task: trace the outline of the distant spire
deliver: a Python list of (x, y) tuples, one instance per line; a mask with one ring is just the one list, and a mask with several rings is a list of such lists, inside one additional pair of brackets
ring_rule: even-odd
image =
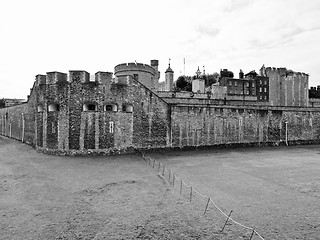
[(199, 65), (198, 68), (196, 72), (197, 78), (199, 78), (201, 74), (201, 72), (199, 68)]
[(173, 71), (170, 66), (170, 63), (171, 59), (169, 57), (169, 62), (168, 67), (165, 73), (170, 72), (174, 73), (173, 72)]

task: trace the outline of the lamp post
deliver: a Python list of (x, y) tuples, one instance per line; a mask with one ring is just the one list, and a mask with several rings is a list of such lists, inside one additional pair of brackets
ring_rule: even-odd
[(288, 130), (287, 123), (289, 122), (285, 121), (285, 136), (286, 146), (288, 146)]

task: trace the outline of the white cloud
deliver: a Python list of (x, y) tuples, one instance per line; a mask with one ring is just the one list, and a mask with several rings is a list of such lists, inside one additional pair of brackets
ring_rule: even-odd
[(262, 64), (277, 67), (287, 67), (297, 71), (309, 72), (311, 85), (319, 85), (320, 65), (318, 57), (320, 53), (320, 0), (284, 0), (280, 1), (272, 0), (203, 0), (149, 1), (145, 0), (131, 1), (127, 0), (111, 1), (95, 0), (91, 1), (71, 0), (67, 1), (13, 0), (2, 3), (0, 11), (0, 54), (1, 84), (0, 97), (26, 97), (33, 83), (36, 74), (55, 70), (65, 72), (74, 69), (82, 69), (93, 73), (100, 70), (112, 72), (114, 66), (122, 62), (134, 61), (147, 63), (154, 58), (160, 60), (160, 71), (163, 73), (167, 67), (168, 58), (172, 58), (171, 65), (177, 77), (183, 70), (183, 58), (186, 58), (186, 73), (192, 75), (198, 67), (205, 65), (207, 72), (218, 71), (222, 68), (228, 68), (234, 71), (236, 75), (240, 68), (246, 71), (260, 68)]

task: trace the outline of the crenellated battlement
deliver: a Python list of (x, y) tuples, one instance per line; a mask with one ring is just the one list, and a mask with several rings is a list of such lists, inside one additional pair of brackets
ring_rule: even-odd
[(286, 69), (288, 68), (282, 68), (268, 67), (264, 70), (266, 70), (267, 75), (276, 74), (277, 74), (282, 77), (286, 77), (291, 76), (294, 78), (298, 77), (301, 78), (305, 78), (309, 76), (308, 74), (301, 72), (297, 72), (290, 70)]
[(113, 74), (112, 72), (107, 72), (97, 71), (99, 72), (95, 73), (95, 81), (99, 83), (105, 84), (107, 82), (112, 80)]
[(46, 77), (46, 84), (52, 84), (66, 82), (68, 81), (68, 75), (65, 73), (55, 71), (53, 72), (47, 72)]
[(79, 70), (73, 70), (69, 71), (69, 81), (72, 82), (78, 82), (85, 83), (90, 82), (90, 74), (88, 72)]
[[(0, 110), (0, 134), (16, 138), (34, 145), (39, 151), (60, 154), (97, 154), (122, 153), (136, 149), (168, 148), (173, 147), (180, 148), (184, 147), (213, 146), (220, 144), (265, 144), (282, 141), (312, 141), (319, 142), (320, 114), (319, 102), (310, 101), (311, 107), (309, 107), (308, 82), (308, 74), (292, 71), (285, 68), (262, 67), (254, 85), (236, 84), (235, 79), (227, 85), (243, 87), (243, 95), (228, 90), (228, 86), (214, 86), (203, 91), (204, 87), (199, 87), (201, 93), (192, 92), (158, 91), (159, 83), (158, 60), (151, 60), (151, 65), (139, 63), (125, 63), (115, 66), (115, 73), (100, 71), (94, 74), (80, 70), (72, 70), (66, 73), (53, 71), (37, 75), (27, 103)], [(245, 94), (244, 87), (251, 88), (261, 96), (268, 96), (269, 101), (259, 101), (258, 94), (254, 95)], [(166, 72), (166, 80), (173, 80), (173, 71)]]
[(42, 84), (46, 84), (46, 75), (44, 75), (38, 74), (37, 76), (36, 74), (35, 81), (36, 86), (38, 86)]
[(82, 70), (71, 70), (70, 69), (69, 74), (55, 71), (51, 72), (47, 72), (46, 75), (38, 74), (35, 78), (35, 82), (36, 86), (47, 84), (49, 85), (52, 84), (76, 82), (87, 83), (93, 81), (104, 84), (108, 81), (112, 81), (113, 73), (111, 72), (107, 72), (99, 71), (94, 75), (93, 80), (90, 77), (90, 73), (87, 72)]
[(116, 75), (122, 72), (127, 71), (140, 71), (149, 73), (153, 75), (154, 77), (156, 74), (156, 69), (151, 66), (147, 64), (137, 63), (121, 63), (123, 64), (116, 65), (115, 68), (115, 75)]

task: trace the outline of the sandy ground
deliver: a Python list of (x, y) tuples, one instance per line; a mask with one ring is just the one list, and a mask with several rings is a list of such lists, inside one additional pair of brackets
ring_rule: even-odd
[[(218, 232), (222, 227), (225, 220), (210, 212), (204, 216), (203, 211), (204, 206), (196, 201), (190, 203), (187, 198), (176, 190), (138, 155), (128, 155), (108, 157), (62, 157), (46, 155), (37, 153), (29, 146), (0, 136), (0, 239), (100, 239), (246, 239), (250, 238), (250, 232), (234, 228), (229, 224), (222, 233)], [(222, 204), (228, 208), (229, 203)], [(271, 227), (263, 230), (271, 230)]]
[[(222, 210), (228, 214), (233, 209), (232, 217), (243, 224), (254, 228), (266, 239), (320, 239), (320, 145), (306, 146), (276, 147), (270, 148), (245, 148), (216, 150), (178, 151), (155, 153), (148, 155), (164, 164), (187, 183), (200, 192), (211, 197)], [(228, 229), (238, 229), (236, 225), (232, 224)], [(189, 189), (183, 190), (188, 193)], [(210, 208), (214, 208), (211, 203)]]

